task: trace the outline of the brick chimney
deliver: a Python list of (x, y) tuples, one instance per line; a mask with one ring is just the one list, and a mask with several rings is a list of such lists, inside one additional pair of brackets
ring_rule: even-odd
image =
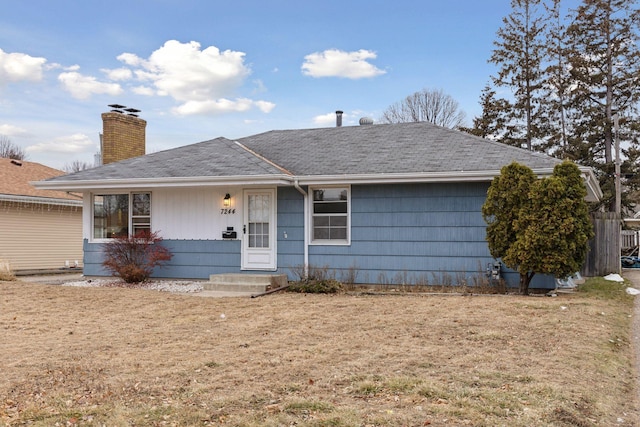
[[(107, 164), (134, 157), (145, 155), (145, 130), (147, 122), (136, 115), (132, 113), (128, 114), (118, 110), (113, 110), (110, 112), (102, 113), (103, 127), (103, 134), (101, 140), (101, 144), (102, 164)], [(134, 112), (138, 112), (140, 110), (128, 109)]]

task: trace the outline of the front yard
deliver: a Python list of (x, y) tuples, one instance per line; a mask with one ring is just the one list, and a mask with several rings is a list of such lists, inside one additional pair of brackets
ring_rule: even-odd
[(79, 288), (18, 282), (0, 282), (0, 422), (9, 425), (116, 425), (345, 426), (421, 426), (425, 425), (518, 426), (546, 425), (559, 426), (640, 426), (630, 333), (633, 300), (614, 282), (604, 294), (589, 292), (552, 297), (426, 295), (422, 294), (374, 295), (344, 294), (334, 295), (275, 294), (259, 298), (206, 298), (145, 290), (114, 288)]

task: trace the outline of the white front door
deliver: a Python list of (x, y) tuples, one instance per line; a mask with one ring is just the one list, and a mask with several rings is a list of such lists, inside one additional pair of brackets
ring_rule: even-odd
[(244, 190), (244, 215), (242, 243), (243, 247), (242, 256), (242, 270), (273, 270), (277, 269), (276, 256), (275, 192), (273, 188), (262, 190)]

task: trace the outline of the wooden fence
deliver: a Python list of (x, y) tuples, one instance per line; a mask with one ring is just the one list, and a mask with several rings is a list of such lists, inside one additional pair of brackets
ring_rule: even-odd
[(639, 255), (638, 253), (640, 246), (640, 231), (636, 230), (621, 230), (621, 250), (623, 255), (631, 256), (635, 255)]
[(589, 249), (586, 262), (581, 275), (586, 277), (603, 276), (613, 273), (621, 273), (620, 255), (621, 253), (621, 221), (620, 216), (615, 213), (609, 212), (596, 212), (591, 215), (595, 236), (589, 243)]

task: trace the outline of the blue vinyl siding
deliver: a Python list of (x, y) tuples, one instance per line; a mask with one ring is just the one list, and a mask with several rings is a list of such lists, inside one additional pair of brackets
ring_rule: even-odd
[(277, 221), (278, 229), (277, 233), (278, 263), (278, 272), (284, 274), (288, 274), (290, 279), (298, 279), (292, 271), (299, 271), (304, 265), (304, 199), (301, 193), (294, 188), (286, 187), (279, 187), (277, 194), (278, 201), (277, 210)]
[(432, 184), (360, 185), (351, 187), (351, 246), (310, 245), (310, 265), (327, 266), (335, 271), (338, 277), (357, 272), (357, 281), (363, 283), (398, 283), (415, 284), (472, 281), (472, 276), (484, 273), (487, 264), (492, 261), (485, 239), (485, 223), (481, 214), (481, 207), (485, 200), (488, 183), (467, 183), (463, 184)]
[[(195, 279), (208, 279), (210, 274), (227, 273), (240, 273), (240, 260), (241, 240), (217, 240), (213, 241), (203, 240), (163, 240), (162, 244), (166, 246), (173, 254), (173, 259), (164, 267), (155, 269), (152, 277)], [(84, 275), (91, 276), (102, 276), (110, 274), (102, 266), (103, 255), (101, 243), (90, 243), (85, 240), (84, 245)]]

